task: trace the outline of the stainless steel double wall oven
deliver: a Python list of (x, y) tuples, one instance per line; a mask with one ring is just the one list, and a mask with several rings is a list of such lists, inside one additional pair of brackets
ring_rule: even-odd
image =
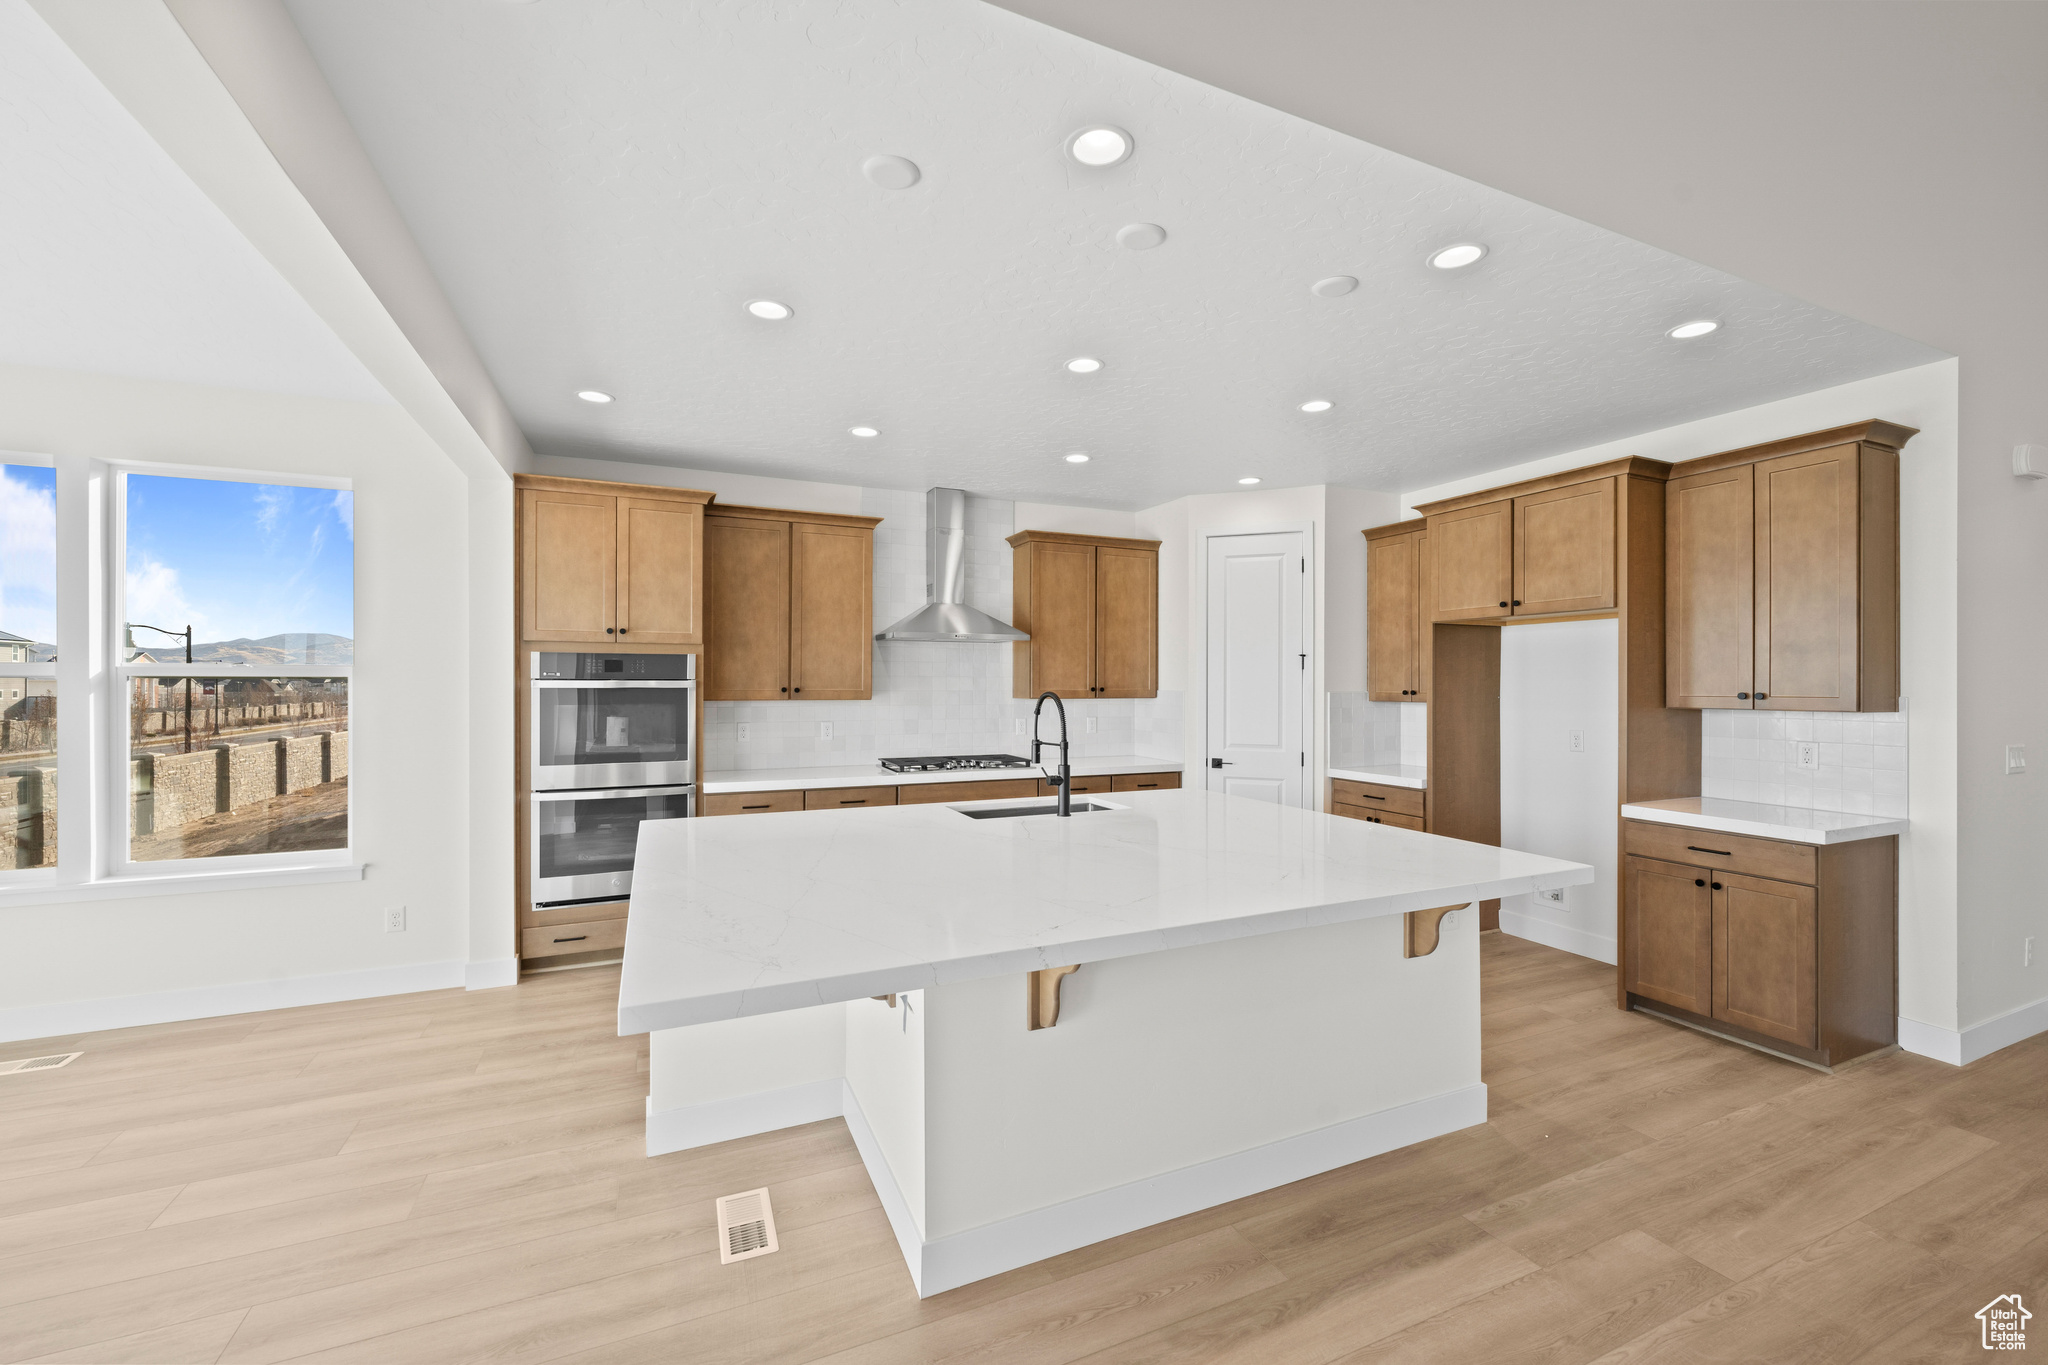
[(530, 900), (536, 909), (585, 901), (617, 899), (629, 893), (639, 825), (646, 820), (684, 818), (696, 813), (696, 655), (583, 654), (536, 652), (531, 656), (530, 809)]

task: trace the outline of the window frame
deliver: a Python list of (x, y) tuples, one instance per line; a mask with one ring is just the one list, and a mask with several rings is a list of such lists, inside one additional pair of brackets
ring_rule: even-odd
[[(132, 474), (355, 492), (350, 478), (241, 468), (5, 451), (0, 462), (57, 469), (56, 663), (24, 666), (24, 676), (55, 678), (58, 702), (59, 860), (55, 867), (0, 870), (0, 903), (91, 899), (243, 886), (253, 887), (361, 879), (355, 780), (362, 768), (354, 727), (356, 684), (353, 652), (349, 664), (257, 667), (214, 663), (134, 664), (124, 661), (122, 628), (127, 618), (127, 477)], [(168, 678), (339, 678), (347, 681), (350, 713), (350, 779), (347, 800), (348, 844), (342, 849), (232, 855), (136, 862), (129, 857), (130, 680), (150, 676)], [(357, 578), (352, 550), (352, 600)]]

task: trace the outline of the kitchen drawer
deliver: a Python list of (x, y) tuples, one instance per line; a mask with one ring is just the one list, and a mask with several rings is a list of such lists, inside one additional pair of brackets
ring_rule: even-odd
[(1332, 799), (1337, 802), (1416, 817), (1423, 817), (1425, 793), (1418, 789), (1366, 783), (1345, 779), (1332, 779)]
[(804, 809), (804, 792), (799, 790), (708, 794), (701, 799), (700, 810), (705, 816), (773, 813), (800, 811)]
[(521, 937), (521, 957), (529, 959), (624, 947), (627, 919), (619, 918), (584, 922), (524, 928)]
[(1040, 780), (1035, 778), (976, 781), (907, 785), (899, 788), (899, 804), (910, 804), (971, 801), (1035, 796), (1040, 794)]
[(1333, 803), (1331, 814), (1402, 828), (1422, 831), (1426, 828), (1423, 818), (1382, 809), (1356, 806), (1341, 802)]
[(803, 809), (810, 810), (853, 808), (872, 806), (892, 806), (898, 803), (897, 789), (891, 785), (854, 788), (814, 789), (803, 792)]
[(1182, 786), (1181, 774), (1177, 772), (1159, 772), (1157, 773), (1127, 774), (1114, 776), (1111, 790), (1115, 792), (1178, 789)]
[(1813, 846), (1650, 822), (1630, 820), (1625, 822), (1625, 852), (1630, 855), (1701, 867), (1709, 867), (1739, 874), (1811, 885), (1816, 882), (1816, 851)]
[(606, 903), (582, 903), (527, 911), (520, 916), (520, 926), (527, 928), (613, 919), (624, 920), (628, 913), (629, 901), (623, 899)]
[[(1099, 775), (1087, 777), (1076, 776), (1071, 779), (1071, 789), (1074, 794), (1084, 795), (1093, 794), (1108, 794), (1112, 789), (1112, 777)], [(1041, 779), (1038, 784), (1037, 795), (1051, 796), (1056, 795), (1058, 789), (1050, 783)]]

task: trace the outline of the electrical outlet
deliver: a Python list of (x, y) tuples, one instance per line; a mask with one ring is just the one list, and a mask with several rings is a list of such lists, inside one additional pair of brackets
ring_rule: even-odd
[(831, 740), (833, 737), (833, 723), (829, 721), (819, 722), (819, 738), (822, 740)]
[(1023, 717), (1017, 717), (1014, 723), (1014, 733), (1018, 736), (1024, 736), (1027, 732), (1027, 722)]
[(2023, 775), (2026, 770), (2026, 754), (2024, 745), (2012, 744), (2005, 747), (2005, 774), (2010, 775)]
[(737, 741), (744, 743), (750, 740), (750, 723), (739, 723), (737, 726)]
[(1795, 767), (1802, 770), (1818, 771), (1820, 766), (1818, 741), (1797, 741), (1795, 749)]
[(1097, 718), (1093, 716), (1086, 717), (1085, 729), (1085, 733), (1089, 734), (1093, 734), (1097, 732)]
[(1567, 736), (1567, 747), (1569, 752), (1582, 754), (1585, 750), (1584, 730), (1569, 730)]
[(1536, 893), (1537, 900), (1555, 906), (1563, 906), (1565, 902), (1565, 890), (1562, 886), (1553, 888), (1539, 888)]
[(406, 908), (403, 904), (386, 908), (384, 915), (384, 928), (387, 933), (405, 932), (407, 927)]

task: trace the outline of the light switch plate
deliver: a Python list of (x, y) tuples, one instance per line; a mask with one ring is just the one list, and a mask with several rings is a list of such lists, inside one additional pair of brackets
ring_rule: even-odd
[(1093, 734), (1097, 732), (1097, 718), (1089, 715), (1086, 719), (1085, 733), (1089, 734)]
[(2025, 745), (2010, 744), (2005, 747), (2005, 766), (2004, 770), (2007, 775), (2023, 775), (2026, 770), (2026, 760)]
[(1818, 742), (1812, 741), (1796, 741), (1795, 760), (1796, 768), (1809, 771), (1818, 771), (1820, 766)]

